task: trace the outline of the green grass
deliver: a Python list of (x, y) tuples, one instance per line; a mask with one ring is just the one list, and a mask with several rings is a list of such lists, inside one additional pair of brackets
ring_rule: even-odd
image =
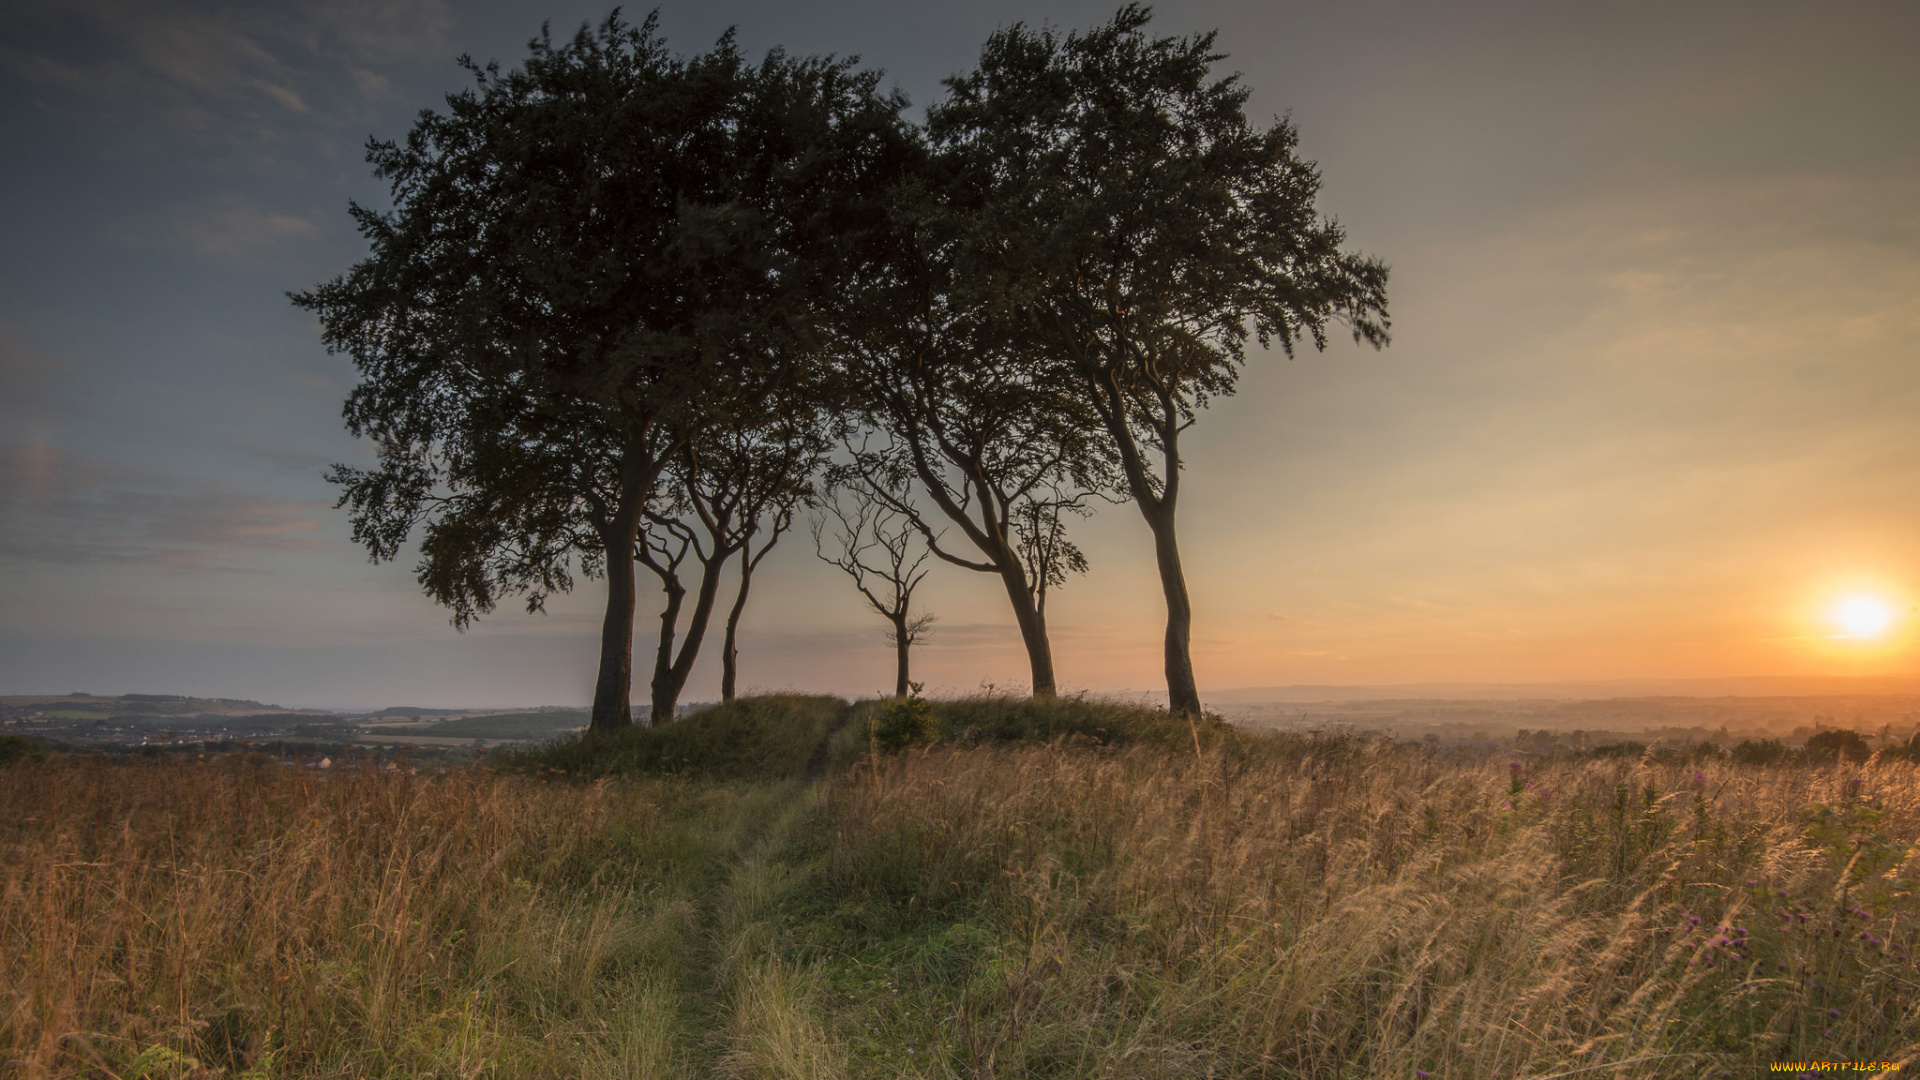
[(496, 755), (496, 761), (504, 767), (534, 772), (550, 771), (573, 776), (676, 775), (706, 779), (788, 780), (803, 777), (816, 750), (848, 718), (848, 703), (832, 697), (785, 695), (740, 700), (704, 709), (661, 726), (630, 727), (608, 735), (586, 731), (542, 746)]
[(363, 729), (367, 738), (376, 739), (384, 735), (417, 735), (472, 738), (546, 740), (584, 727), (588, 720), (587, 712), (578, 710), (507, 713), (472, 716), (431, 723), (373, 725)]
[(1232, 731), (1215, 717), (1193, 724), (1158, 709), (1102, 700), (1070, 697), (1043, 699), (1002, 696), (980, 696), (934, 702), (944, 739), (965, 744), (1078, 740), (1099, 745), (1123, 745), (1138, 743), (1191, 747), (1196, 736), (1206, 745)]

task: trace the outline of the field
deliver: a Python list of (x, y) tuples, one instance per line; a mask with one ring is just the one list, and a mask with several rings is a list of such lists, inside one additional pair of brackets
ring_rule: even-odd
[(0, 1077), (508, 1077), (1747, 1077), (1776, 1062), (1881, 1061), (1917, 1066), (1920, 790), (1912, 763), (1739, 765), (1716, 753), (1469, 758), (1363, 738), (1254, 735), (1113, 706), (976, 701), (939, 704), (925, 743), (886, 753), (878, 705), (777, 697), (715, 709), (663, 729), (508, 756), (493, 769), (318, 771), (239, 756), (162, 763), (81, 759), (0, 766)]

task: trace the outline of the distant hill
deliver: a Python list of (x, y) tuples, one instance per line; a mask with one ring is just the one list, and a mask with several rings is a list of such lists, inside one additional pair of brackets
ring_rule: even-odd
[(1320, 703), (1341, 701), (1482, 700), (1588, 701), (1599, 699), (1664, 697), (1813, 697), (1904, 694), (1920, 694), (1920, 675), (1885, 675), (1877, 676), (1758, 676), (1687, 679), (1632, 679), (1525, 683), (1445, 682), (1366, 685), (1308, 684), (1247, 687), (1202, 692), (1208, 703), (1239, 704), (1270, 702)]
[(447, 721), (413, 724), (383, 724), (365, 729), (364, 737), (375, 740), (383, 736), (423, 736), (541, 741), (557, 737), (585, 727), (590, 716), (586, 710), (543, 710), (467, 716)]

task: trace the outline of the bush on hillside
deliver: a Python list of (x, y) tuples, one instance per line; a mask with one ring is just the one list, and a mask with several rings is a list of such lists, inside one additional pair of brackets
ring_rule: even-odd
[(1085, 738), (1102, 745), (1144, 743), (1190, 746), (1195, 737), (1208, 744), (1232, 734), (1232, 729), (1217, 716), (1207, 716), (1194, 723), (1155, 707), (1082, 698), (1025, 698), (981, 696), (937, 702), (934, 706), (946, 736), (965, 742), (1046, 742), (1066, 738)]
[(49, 761), (51, 756), (45, 747), (37, 741), (24, 736), (10, 735), (0, 735), (0, 765), (18, 761)]
[(1875, 755), (1875, 761), (1902, 761), (1920, 764), (1920, 733), (1916, 733), (1903, 743), (1898, 743), (1883, 747)]
[(932, 703), (916, 695), (893, 700), (880, 707), (869, 719), (869, 733), (878, 749), (888, 752), (896, 752), (912, 746), (936, 742), (941, 734), (940, 720)]
[(1790, 760), (1794, 751), (1779, 739), (1763, 739), (1759, 740), (1744, 740), (1731, 750), (1731, 759), (1735, 764), (1752, 765), (1771, 765)]
[(1861, 735), (1851, 730), (1838, 729), (1819, 732), (1807, 740), (1804, 750), (1807, 760), (1813, 763), (1833, 763), (1838, 761), (1857, 762), (1866, 761), (1871, 755), (1870, 749)]
[(495, 753), (494, 760), (504, 767), (532, 773), (545, 770), (583, 776), (626, 774), (677, 774), (715, 779), (793, 780), (804, 776), (815, 751), (838, 727), (849, 709), (843, 700), (826, 696), (771, 695), (737, 700), (694, 712), (665, 725), (626, 728), (612, 733), (583, 732), (535, 748)]
[(1645, 755), (1647, 748), (1645, 743), (1629, 740), (1620, 742), (1598, 745), (1587, 751), (1587, 756), (1604, 759), (1637, 759)]

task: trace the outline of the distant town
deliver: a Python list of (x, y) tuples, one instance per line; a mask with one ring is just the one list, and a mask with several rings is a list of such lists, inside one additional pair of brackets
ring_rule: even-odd
[(407, 751), (432, 757), (465, 757), (499, 746), (547, 741), (584, 728), (588, 717), (584, 709), (560, 707), (508, 710), (458, 710), (403, 706), (362, 713), (290, 709), (256, 700), (155, 694), (96, 695), (72, 692), (64, 695), (0, 696), (0, 734), (26, 736), (53, 750), (101, 750), (159, 755), (174, 751), (225, 749), (246, 745), (302, 756), (347, 752)]
[[(1828, 729), (1854, 731), (1873, 746), (1904, 742), (1920, 732), (1920, 694), (1861, 694), (1757, 697), (1626, 697), (1594, 700), (1422, 699), (1227, 702), (1216, 707), (1219, 715), (1234, 724), (1255, 729), (1376, 735), (1468, 752), (1502, 750), (1541, 755), (1637, 742), (1650, 745), (1730, 747), (1746, 740), (1771, 739), (1797, 745)], [(491, 710), (399, 706), (362, 712), (288, 708), (255, 700), (133, 693), (111, 696), (79, 694), (0, 696), (0, 735), (24, 736), (56, 752), (92, 750), (153, 756), (250, 747), (292, 758), (377, 754), (455, 761), (469, 760), (495, 748), (551, 741), (585, 729), (588, 710), (565, 706)], [(705, 701), (680, 706), (682, 714), (706, 707)]]

